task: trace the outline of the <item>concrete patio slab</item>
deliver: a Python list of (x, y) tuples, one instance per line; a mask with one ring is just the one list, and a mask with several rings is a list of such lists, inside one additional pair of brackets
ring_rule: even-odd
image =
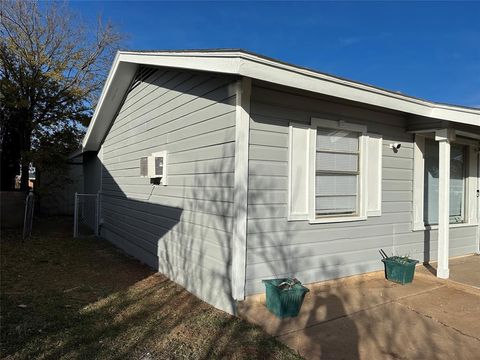
[[(455, 258), (449, 260), (450, 275), (448, 280), (457, 283), (480, 289), (480, 255), (469, 255)], [(437, 263), (435, 262), (428, 263), (430, 264), (417, 267), (417, 271), (422, 274), (431, 274), (436, 275)]]
[(475, 287), (480, 289), (480, 255), (474, 255), (453, 259), (450, 262), (450, 280), (460, 283)]
[[(478, 359), (478, 352), (480, 348), (480, 289), (467, 285), (459, 285), (455, 282), (437, 279), (431, 272), (419, 266), (413, 283), (404, 286), (386, 281), (383, 272), (379, 272), (315, 284), (308, 285), (310, 291), (307, 295), (299, 316), (295, 318), (278, 319), (266, 309), (264, 295), (250, 297), (239, 305), (239, 315), (262, 327), (270, 334), (274, 335), (308, 359), (399, 359), (417, 359), (421, 358), (436, 359)], [(462, 258), (451, 262), (451, 269), (462, 269), (469, 272), (479, 271), (477, 259)]]
[(477, 295), (463, 291), (451, 287), (445, 286), (424, 293), (409, 297), (398, 299), (398, 303), (405, 306), (413, 311), (418, 312), (458, 331), (463, 334), (469, 335), (472, 337), (480, 337), (480, 290)]
[(300, 314), (294, 318), (279, 319), (269, 312), (265, 305), (265, 299), (263, 295), (250, 298), (239, 304), (239, 314), (251, 322), (261, 325), (269, 333), (276, 336), (298, 330), (339, 317), (351, 314), (389, 302), (395, 299), (435, 289), (444, 285), (436, 280), (420, 278), (409, 286), (402, 286), (385, 281), (383, 273), (374, 273), (366, 275), (322, 283), (308, 285), (310, 292), (306, 296)]
[(278, 338), (307, 359), (451, 359), (478, 359), (479, 340), (463, 335), (455, 330), (421, 314), (396, 303), (390, 303), (380, 306), (305, 329), (281, 336)]

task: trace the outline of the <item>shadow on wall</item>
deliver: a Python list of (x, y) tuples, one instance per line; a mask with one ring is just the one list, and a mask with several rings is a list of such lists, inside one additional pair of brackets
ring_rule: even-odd
[[(101, 213), (103, 220), (101, 235), (129, 253), (163, 273), (189, 291), (217, 307), (233, 313), (236, 309), (236, 303), (232, 297), (231, 265), (232, 261), (233, 182), (234, 152), (225, 151), (213, 165), (211, 161), (200, 160), (187, 163), (183, 174), (175, 175), (175, 181), (169, 176), (169, 186), (149, 185), (149, 180), (140, 178), (138, 169), (128, 170), (128, 176), (123, 176), (125, 171), (116, 167), (118, 162), (112, 164), (111, 155), (106, 154), (108, 165), (102, 167), (103, 185)], [(287, 246), (278, 246), (278, 235), (289, 237), (289, 231), (284, 227), (285, 221), (276, 217), (266, 232), (261, 228), (250, 230), (260, 235), (260, 247), (273, 251), (258, 252), (258, 261), (265, 264), (264, 278), (275, 276), (297, 276), (298, 262), (310, 255), (307, 251), (295, 254), (295, 259)], [(284, 206), (273, 200), (268, 192), (258, 191), (249, 195), (249, 203), (262, 204), (266, 217), (277, 212), (279, 206)], [(329, 257), (328, 261), (317, 264), (314, 271), (322, 274), (323, 278), (337, 278), (341, 275), (334, 264), (341, 263), (341, 259)], [(274, 181), (265, 176), (264, 189), (274, 188)], [(354, 323), (350, 331), (357, 337)], [(312, 310), (322, 306), (319, 302)], [(239, 211), (248, 211), (245, 207)], [(359, 267), (358, 272), (365, 271)], [(334, 298), (327, 296), (330, 301)]]
[[(200, 298), (217, 306), (230, 311), (237, 305), (231, 296), (231, 255), (232, 203), (233, 199), (230, 188), (224, 186), (224, 172), (212, 172), (219, 169), (208, 169), (212, 175), (206, 180), (201, 176), (195, 177), (195, 186), (160, 186), (142, 185), (142, 189), (150, 189), (140, 194), (129, 194), (123, 191), (128, 185), (121, 186), (114, 180), (113, 176), (104, 169), (104, 183), (107, 189), (102, 196), (102, 235), (118, 246), (166, 275)], [(320, 312), (326, 312), (326, 318), (335, 317), (344, 312), (345, 303), (349, 301), (348, 293), (343, 295), (328, 291), (313, 297), (312, 305), (307, 315), (311, 322), (318, 318)], [(291, 254), (279, 245), (274, 258), (269, 258), (266, 252), (263, 261), (269, 268), (269, 273), (296, 276)], [(338, 344), (330, 334), (324, 334), (319, 337), (317, 332), (312, 332), (312, 344), (321, 347), (322, 358), (334, 358), (338, 351)], [(358, 338), (358, 332), (355, 321), (344, 319), (341, 326), (344, 331), (343, 342), (348, 341), (352, 360), (358, 357)], [(321, 271), (329, 278), (336, 278), (340, 275), (331, 264), (341, 260), (332, 258), (332, 262), (321, 263), (316, 271)], [(275, 246), (276, 238), (270, 233), (262, 233), (262, 246), (269, 247)], [(268, 202), (260, 192), (254, 201)], [(240, 328), (234, 336), (243, 336)], [(213, 347), (218, 345), (215, 341), (212, 345), (212, 353), (216, 352)], [(277, 267), (282, 261), (285, 265), (281, 269)], [(220, 233), (219, 228), (227, 230)], [(198, 166), (194, 171), (201, 171)], [(179, 206), (165, 205), (167, 203)]]
[[(226, 149), (220, 157), (186, 162), (177, 167), (184, 167), (167, 186), (153, 186), (145, 179), (140, 178), (138, 168), (123, 169), (121, 162), (114, 162), (115, 155), (106, 154), (110, 165), (103, 168), (103, 186), (101, 216), (104, 220), (100, 234), (129, 253), (163, 273), (194, 294), (221, 309), (234, 313), (236, 305), (232, 297), (231, 281), (233, 210), (234, 144), (225, 131), (225, 141), (210, 145)], [(258, 229), (248, 229), (259, 237), (259, 247), (268, 250), (255, 253), (257, 263), (262, 263), (262, 271), (257, 273), (255, 277), (298, 276), (299, 263), (306, 272), (311, 265), (311, 252), (306, 248), (296, 251), (295, 243), (279, 246), (278, 240), (288, 238), (295, 230), (287, 229), (285, 218), (279, 216), (278, 209), (287, 205), (272, 199), (268, 191), (258, 191), (253, 195), (249, 194), (249, 203), (262, 204), (262, 211), (276, 216), (265, 216), (265, 222), (269, 222), (268, 232), (258, 224)], [(318, 298), (309, 293), (313, 304), (306, 317), (315, 319), (322, 310), (329, 316), (342, 313), (359, 303), (370, 308), (369, 298), (354, 299), (340, 289), (334, 289), (323, 292)], [(395, 335), (395, 322), (387, 314), (385, 319), (378, 318), (376, 314), (369, 314), (372, 318), (371, 328), (359, 329), (353, 318), (338, 324), (350, 335), (337, 339), (339, 348), (344, 341), (351, 345), (353, 358), (358, 357), (359, 334), (365, 335), (371, 342), (376, 343), (373, 323), (387, 324), (384, 332), (392, 337), (385, 340), (397, 346), (401, 345)], [(339, 257), (325, 253), (313, 266), (316, 279), (337, 278), (344, 275), (339, 270), (344, 260)], [(211, 100), (229, 102), (226, 92), (220, 88), (227, 81), (218, 80), (217, 89), (207, 94), (203, 93), (202, 86), (209, 80), (205, 78), (198, 87), (182, 88), (183, 93)], [(324, 354), (334, 341), (326, 334), (317, 340)], [(275, 184), (268, 176), (264, 176), (263, 189), (275, 189)], [(197, 137), (210, 135), (208, 130), (199, 128)], [(368, 270), (361, 265), (355, 265), (355, 272), (360, 273)], [(132, 119), (127, 126), (137, 126), (137, 119)], [(136, 159), (151, 153), (150, 149)], [(155, 140), (153, 131), (150, 138), (145, 140)], [(425, 344), (430, 344), (431, 340), (425, 339)], [(126, 126), (125, 121), (118, 126)], [(292, 247), (296, 253), (292, 257)], [(187, 151), (178, 148), (177, 152)]]
[[(231, 297), (231, 240), (233, 195), (231, 187), (225, 186), (225, 174), (232, 176), (229, 172), (230, 166), (227, 160), (222, 167), (225, 172), (218, 168), (203, 169), (200, 164), (195, 166), (194, 172), (209, 173), (208, 177), (200, 175), (195, 176), (194, 187), (189, 184), (163, 186), (118, 184), (110, 172), (104, 169), (104, 192), (102, 196), (102, 235), (124, 250), (157, 269), (199, 297), (219, 307), (227, 305), (232, 307), (236, 304)], [(382, 279), (382, 283), (359, 283), (352, 287), (347, 286), (329, 285), (313, 289), (307, 296), (300, 320), (306, 327), (306, 343), (300, 344), (288, 331), (289, 321), (271, 322), (269, 332), (280, 334), (280, 339), (293, 347), (299, 347), (303, 355), (314, 354), (321, 359), (360, 359), (360, 351), (370, 351), (381, 356), (390, 357), (400, 356), (407, 346), (416, 350), (421, 358), (436, 358), (436, 350), (440, 345), (437, 339), (430, 336), (433, 329), (429, 320), (414, 315), (395, 303), (388, 307), (379, 307), (387, 294), (382, 291), (392, 291)], [(275, 248), (275, 256), (263, 251), (263, 260), (272, 275), (295, 276), (296, 266), (287, 247), (278, 245), (275, 233), (285, 231), (279, 224), (278, 228), (261, 234), (261, 247)], [(327, 260), (319, 262), (316, 270), (326, 278), (337, 278), (342, 276), (335, 264), (341, 264), (342, 258), (330, 255)], [(257, 192), (251, 202), (269, 204), (267, 193)], [(410, 334), (408, 327), (413, 325), (419, 336), (406, 338), (397, 334)], [(275, 211), (276, 205), (265, 205), (265, 211)], [(296, 257), (307, 258), (310, 253), (302, 252)], [(359, 264), (356, 269), (360, 273), (367, 270)], [(157, 305), (161, 307), (168, 301), (175, 301), (171, 298)], [(359, 309), (371, 309), (357, 314)], [(322, 322), (322, 327), (314, 325)], [(132, 191), (138, 188), (138, 194)], [(183, 309), (188, 312), (188, 306)]]
[[(187, 184), (166, 186), (149, 184), (135, 185), (119, 184), (111, 173), (103, 168), (103, 191), (101, 195), (101, 236), (109, 240), (122, 249), (165, 275), (202, 299), (220, 308), (232, 313), (235, 308), (235, 303), (231, 295), (231, 240), (233, 196), (233, 189), (225, 185), (225, 177), (233, 178), (233, 174), (220, 172), (216, 172), (207, 177), (203, 173), (216, 170), (200, 169), (201, 165), (196, 165), (193, 173), (202, 173), (194, 178), (193, 182)], [(227, 170), (231, 168), (228, 162), (224, 161)], [(121, 182), (129, 182), (125, 178), (121, 178)], [(148, 183), (150, 179), (142, 179)]]
[[(235, 101), (235, 79), (225, 76), (215, 77), (206, 73), (183, 72), (171, 70), (158, 70), (142, 81), (154, 87), (135, 87), (129, 94), (104, 144), (101, 217), (104, 219), (100, 234), (123, 249), (166, 275), (196, 295), (222, 309), (233, 313), (235, 306), (231, 293), (231, 241), (233, 206), (233, 188)], [(177, 160), (169, 163), (169, 186), (151, 185), (148, 178), (141, 178), (139, 174), (139, 158), (160, 150), (168, 150), (170, 159), (177, 156)], [(209, 148), (214, 148), (215, 157), (203, 154), (208, 152)]]
[[(300, 355), (315, 359), (358, 359), (372, 353), (375, 358), (403, 358), (412, 356), (422, 358), (440, 358), (438, 349), (442, 348), (443, 339), (430, 336), (435, 331), (432, 320), (407, 309), (395, 301), (396, 286), (386, 282), (380, 275), (376, 280), (342, 285), (331, 283), (317, 287), (307, 286), (313, 290), (307, 296), (299, 318), (279, 320), (264, 314), (265, 310), (249, 300), (241, 305), (241, 313), (250, 313), (247, 317), (254, 321), (256, 316), (261, 319), (258, 323), (292, 347), (300, 350)], [(247, 257), (255, 270), (250, 270), (250, 293), (260, 288), (260, 278), (277, 277), (297, 277), (302, 281), (302, 274), (316, 274), (310, 278), (323, 279), (335, 279), (353, 274), (359, 274), (382, 268), (381, 257), (378, 252), (381, 246), (389, 250), (390, 246), (380, 245), (380, 240), (387, 244), (395, 240), (395, 224), (381, 224), (392, 227), (392, 232), (376, 242), (371, 240), (367, 247), (352, 235), (356, 230), (353, 224), (347, 224), (348, 228), (344, 229), (338, 224), (326, 224), (318, 226), (318, 230), (309, 232), (310, 240), (305, 239), (306, 228), (297, 222), (288, 223), (285, 218), (287, 205), (282, 197), (272, 197), (276, 190), (287, 192), (286, 188), (278, 188), (279, 181), (273, 181), (274, 176), (263, 176), (262, 184), (249, 194), (249, 204), (260, 204), (263, 214), (255, 214), (255, 221), (249, 222), (249, 245)], [(425, 260), (430, 260), (430, 243), (429, 232), (425, 232)], [(261, 118), (255, 121), (269, 124), (273, 122), (278, 125), (278, 121)], [(306, 336), (300, 339), (293, 331), (301, 329)], [(284, 165), (284, 179), (287, 175), (287, 164), (285, 160)], [(332, 236), (332, 229), (344, 235)], [(462, 350), (456, 348), (455, 352), (462, 358)], [(460, 341), (460, 337), (455, 336), (455, 341)], [(276, 162), (276, 166), (280, 167), (282, 163)], [(375, 235), (367, 235), (374, 240)], [(413, 330), (417, 336), (411, 336)], [(254, 279), (258, 284), (251, 284)]]

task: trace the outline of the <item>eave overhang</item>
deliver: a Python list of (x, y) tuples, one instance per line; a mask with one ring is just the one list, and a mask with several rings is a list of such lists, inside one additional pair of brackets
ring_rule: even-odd
[(97, 151), (101, 144), (122, 102), (130, 84), (135, 75), (138, 66), (143, 65), (219, 73), (251, 78), (285, 86), (393, 110), (399, 111), (404, 113), (469, 125), (480, 126), (480, 109), (442, 104), (420, 99), (395, 92), (337, 77), (289, 64), (240, 50), (206, 50), (204, 51), (177, 51), (143, 52), (121, 51), (117, 53), (82, 145), (83, 151)]

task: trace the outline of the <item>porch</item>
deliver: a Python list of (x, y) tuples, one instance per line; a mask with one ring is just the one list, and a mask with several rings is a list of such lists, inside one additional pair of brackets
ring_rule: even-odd
[(358, 359), (381, 358), (465, 358), (476, 358), (480, 342), (480, 324), (478, 320), (480, 316), (480, 256), (473, 255), (450, 260), (450, 281), (436, 278), (436, 264), (426, 267), (418, 266), (413, 284), (404, 286), (385, 281), (383, 271), (309, 285), (310, 291), (307, 295), (300, 314), (295, 318), (279, 320), (264, 307), (264, 295), (251, 296), (239, 305), (240, 316), (260, 326), (308, 359)]
[[(472, 287), (480, 290), (480, 255), (473, 255), (458, 257), (450, 260), (450, 275), (448, 283), (452, 286), (462, 286), (465, 288)], [(430, 266), (426, 265), (416, 270), (421, 274), (426, 273), (427, 270), (434, 275), (436, 275), (437, 263), (435, 262), (430, 264)]]

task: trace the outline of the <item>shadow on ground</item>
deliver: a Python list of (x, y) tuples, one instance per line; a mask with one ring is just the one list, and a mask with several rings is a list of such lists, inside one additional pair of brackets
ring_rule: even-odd
[(1, 273), (2, 356), (14, 359), (33, 358), (57, 359), (62, 358), (131, 358), (135, 359), (216, 358), (297, 358), (293, 352), (257, 327), (214, 308), (192, 295), (183, 288), (118, 250), (107, 242), (93, 237), (76, 239), (70, 237), (71, 219), (43, 219), (36, 224), (33, 236), (29, 241), (21, 243), (19, 234), (15, 232), (2, 232)]
[(429, 271), (419, 268), (414, 282), (404, 286), (386, 281), (381, 272), (310, 285), (310, 289), (298, 317), (280, 320), (276, 318), (265, 309), (263, 296), (252, 297), (241, 305), (240, 314), (252, 322), (260, 325), (269, 333), (275, 336), (307, 359), (475, 359), (480, 345), (478, 318), (480, 314), (479, 291), (472, 288), (470, 291), (452, 286), (449, 282), (441, 281), (432, 276)]

